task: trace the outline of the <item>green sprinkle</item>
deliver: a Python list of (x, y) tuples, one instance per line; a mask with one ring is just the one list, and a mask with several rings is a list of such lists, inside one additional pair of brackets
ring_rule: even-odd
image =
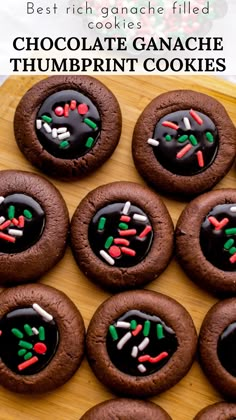
[(178, 140), (179, 143), (183, 143), (188, 139), (188, 135), (183, 135), (179, 137)]
[(129, 226), (125, 223), (119, 223), (119, 228), (123, 230), (127, 230)]
[(23, 211), (23, 215), (28, 219), (32, 219), (33, 215), (32, 214), (29, 210), (26, 209)]
[(236, 234), (236, 228), (229, 228), (231, 229), (226, 229), (225, 231), (226, 235), (232, 235)]
[(236, 253), (236, 247), (232, 247), (229, 249), (229, 253), (232, 255)]
[(99, 231), (104, 230), (105, 225), (106, 221), (106, 218), (104, 217), (102, 217), (99, 219), (98, 228)]
[(169, 135), (166, 135), (165, 137), (166, 141), (171, 141), (172, 139), (173, 138)]
[(32, 344), (25, 341), (20, 340), (19, 342), (19, 346), (27, 349), (32, 349), (33, 347), (33, 345)]
[(195, 146), (199, 143), (198, 142), (195, 136), (191, 134), (189, 137), (189, 139), (193, 146)]
[(158, 339), (160, 339), (164, 338), (163, 327), (161, 324), (157, 324), (157, 335)]
[(45, 330), (43, 326), (40, 326), (39, 329), (39, 339), (42, 341), (46, 340), (45, 339)]
[(18, 352), (18, 356), (23, 356), (26, 352), (26, 350), (24, 349), (20, 349)]
[(215, 142), (214, 141), (214, 138), (212, 134), (213, 133), (207, 132), (206, 135), (207, 140), (211, 143)]
[(42, 120), (48, 123), (51, 123), (52, 122), (52, 118), (45, 115), (44, 115), (40, 118), (42, 118)]
[(86, 142), (85, 146), (89, 148), (91, 148), (94, 142), (94, 139), (91, 137), (89, 137)]
[(113, 325), (110, 325), (109, 327), (109, 331), (114, 341), (118, 339), (118, 335), (116, 329)]
[(68, 145), (69, 147), (69, 142), (66, 140), (62, 141), (59, 145), (59, 148), (62, 148), (63, 149), (67, 147)]
[(96, 123), (95, 123), (88, 118), (86, 118), (82, 121), (85, 123), (89, 126), (94, 129), (98, 128), (97, 127)]
[(34, 355), (30, 352), (27, 352), (29, 353), (25, 354), (24, 359), (24, 360), (28, 360)]
[(232, 246), (234, 243), (234, 239), (229, 239), (224, 245), (224, 249), (227, 250), (229, 250)]
[(111, 236), (109, 237), (108, 237), (105, 243), (105, 249), (109, 249), (113, 242), (113, 237)]
[(31, 328), (28, 324), (25, 324), (24, 327), (25, 332), (30, 336), (34, 335), (33, 334), (33, 332)]
[(132, 330), (135, 330), (137, 326), (137, 322), (135, 320), (131, 320), (131, 321), (130, 325)]
[(15, 328), (14, 328), (10, 331), (18, 338), (23, 338), (24, 335), (23, 334), (19, 329)]
[(11, 205), (10, 207), (9, 205), (8, 212), (8, 217), (11, 221), (14, 217), (15, 215), (15, 206)]
[(151, 324), (149, 320), (146, 320), (144, 324), (143, 333), (143, 334), (145, 337), (149, 335), (150, 330), (150, 326)]

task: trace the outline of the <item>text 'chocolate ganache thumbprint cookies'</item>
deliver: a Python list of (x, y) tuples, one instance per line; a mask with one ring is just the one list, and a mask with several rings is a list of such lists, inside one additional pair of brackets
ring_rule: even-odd
[(129, 291), (113, 296), (102, 304), (95, 313), (89, 325), (87, 337), (87, 355), (92, 370), (100, 381), (115, 392), (122, 395), (145, 397), (161, 393), (173, 386), (184, 377), (192, 365), (196, 351), (197, 339), (196, 331), (192, 320), (187, 311), (176, 301), (164, 295), (149, 291)]
[(204, 409), (199, 412), (194, 418), (194, 420), (235, 420), (236, 418), (236, 404), (229, 403), (223, 402), (219, 402), (221, 403), (216, 403), (204, 408)]
[(27, 159), (34, 165), (49, 175), (65, 179), (79, 178), (88, 174), (98, 168), (110, 157), (118, 143), (121, 130), (121, 114), (119, 105), (115, 97), (107, 87), (93, 77), (85, 76), (54, 76), (43, 80), (33, 86), (22, 98), (15, 112), (14, 125), (15, 135), (18, 146)]
[(19, 286), (13, 289), (8, 289), (0, 294), (0, 381), (1, 385), (13, 391), (21, 393), (40, 393), (49, 391), (62, 385), (71, 378), (81, 363), (84, 352), (85, 330), (82, 318), (78, 310), (73, 303), (64, 293), (48, 286), (35, 284), (33, 285)]
[(203, 322), (200, 332), (199, 340), (200, 362), (203, 369), (207, 377), (215, 388), (227, 398), (236, 403), (236, 317), (236, 298), (232, 298), (216, 303), (207, 314)]
[(80, 420), (144, 420), (171, 420), (171, 417), (162, 408), (151, 402), (122, 398), (118, 398), (103, 402), (93, 407), (89, 410), (82, 416)]
[(22, 283), (35, 280), (40, 277), (50, 269), (63, 257), (67, 242), (69, 222), (68, 211), (65, 203), (60, 193), (50, 182), (43, 178), (32, 173), (19, 171), (6, 170), (0, 172), (0, 285), (10, 285)]
[(132, 149), (134, 161), (137, 169), (147, 182), (158, 190), (169, 193), (187, 195), (196, 195), (210, 189), (225, 176), (233, 163), (236, 151), (236, 130), (225, 109), (218, 101), (204, 94), (186, 90), (178, 90), (165, 93), (154, 99), (145, 109), (137, 121), (134, 132)]
[(139, 287), (155, 279), (166, 267), (171, 257), (173, 248), (173, 224), (165, 206), (159, 197), (151, 191), (135, 183), (123, 182), (117, 182), (101, 186), (89, 193), (82, 201), (76, 210), (71, 222), (71, 244), (76, 261), (83, 272), (95, 282), (114, 291), (135, 288)]
[(178, 260), (190, 278), (201, 286), (220, 297), (236, 294), (236, 283), (235, 279), (236, 271), (236, 189), (223, 189), (206, 193), (194, 199), (183, 211), (177, 223), (176, 230), (176, 251)]

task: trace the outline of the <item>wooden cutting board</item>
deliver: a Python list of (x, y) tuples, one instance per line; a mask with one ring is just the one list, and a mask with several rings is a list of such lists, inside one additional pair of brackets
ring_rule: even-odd
[[(113, 91), (119, 101), (123, 116), (122, 134), (119, 145), (110, 160), (95, 173), (81, 181), (66, 183), (50, 179), (61, 192), (67, 204), (71, 216), (82, 198), (91, 190), (102, 184), (122, 180), (126, 180), (145, 184), (134, 168), (131, 153), (131, 139), (135, 122), (146, 105), (156, 96), (169, 90), (178, 89), (191, 89), (211, 95), (223, 103), (232, 119), (236, 124), (236, 86), (214, 77), (196, 77), (118, 76), (97, 77)], [(39, 396), (21, 396), (0, 388), (0, 419), (37, 419), (44, 420), (51, 414), (54, 420), (65, 420), (79, 419), (84, 412), (95, 404), (115, 396), (95, 378), (85, 358), (81, 367), (68, 383), (53, 392)], [(204, 407), (222, 399), (220, 395), (214, 390), (205, 377), (196, 360), (188, 375), (177, 385), (163, 394), (152, 399), (166, 410), (174, 420), (192, 420), (195, 414)], [(13, 120), (15, 109), (21, 97), (31, 86), (42, 78), (33, 76), (16, 76), (8, 78), (0, 89), (1, 114), (0, 119), (0, 138), (1, 144), (0, 169), (17, 169), (40, 173), (23, 158), (15, 143), (13, 131)], [(73, 300), (81, 312), (87, 326), (97, 307), (110, 295), (89, 281), (79, 270), (68, 247), (63, 260), (40, 281), (62, 290)], [(188, 279), (174, 258), (162, 276), (147, 286), (148, 289), (164, 293), (179, 301), (190, 313), (198, 331), (205, 315), (216, 299), (200, 289)], [(175, 224), (186, 203), (163, 197)], [(235, 166), (220, 184), (216, 188), (236, 187)]]

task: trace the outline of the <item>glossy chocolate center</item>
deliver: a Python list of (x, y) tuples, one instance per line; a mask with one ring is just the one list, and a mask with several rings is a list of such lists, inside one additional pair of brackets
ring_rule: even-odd
[(202, 251), (207, 260), (220, 269), (226, 271), (236, 271), (236, 204), (222, 204), (214, 207), (204, 220), (201, 226), (200, 237), (200, 243)]
[(73, 159), (78, 158), (88, 153), (95, 144), (98, 138), (100, 132), (101, 126), (100, 116), (96, 107), (89, 98), (75, 90), (63, 90), (49, 96), (43, 103), (37, 114), (36, 121), (36, 132), (39, 140), (42, 145), (49, 153), (58, 158), (67, 159)]
[(156, 125), (153, 135), (153, 139), (148, 139), (148, 144), (152, 147), (156, 158), (164, 168), (175, 174), (187, 176), (199, 173), (207, 169), (213, 162), (216, 156), (218, 149), (218, 134), (215, 125), (211, 119), (207, 116), (198, 111), (190, 110), (181, 110), (167, 115), (160, 119)]
[(120, 371), (133, 376), (147, 376), (159, 370), (167, 363), (178, 347), (178, 342), (174, 331), (163, 322), (163, 320), (156, 316), (147, 314), (138, 310), (130, 310), (119, 318), (115, 323), (109, 326), (106, 341), (108, 354), (112, 362)]
[(217, 351), (218, 357), (222, 365), (232, 376), (236, 377), (236, 322), (234, 322), (228, 326), (224, 331), (219, 338), (218, 342)]
[(45, 224), (45, 214), (41, 206), (30, 196), (22, 194), (13, 194), (6, 197), (0, 197), (0, 253), (18, 253), (26, 250), (36, 243), (42, 235)]
[[(37, 373), (46, 367), (54, 355), (57, 349), (59, 341), (59, 332), (56, 324), (48, 312), (49, 318), (46, 320), (38, 311), (38, 304), (34, 310), (33, 307), (19, 308), (8, 313), (0, 321), (0, 357), (5, 365), (14, 372), (20, 375), (32, 375)], [(39, 308), (44, 311), (44, 308), (40, 307)]]
[(126, 203), (116, 203), (105, 206), (97, 212), (90, 223), (88, 235), (90, 245), (95, 254), (104, 262), (112, 266), (123, 267), (130, 267), (135, 265), (142, 261), (149, 251), (153, 240), (153, 234), (152, 227), (147, 215), (139, 208), (127, 201)]

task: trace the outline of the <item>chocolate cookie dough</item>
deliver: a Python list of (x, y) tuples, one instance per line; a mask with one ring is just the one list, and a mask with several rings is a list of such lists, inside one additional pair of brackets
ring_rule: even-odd
[(99, 404), (93, 407), (89, 410), (82, 416), (80, 420), (142, 420), (171, 420), (171, 417), (159, 406), (151, 402), (121, 398), (106, 401)]
[(71, 378), (80, 365), (84, 351), (85, 328), (81, 315), (71, 300), (63, 293), (51, 287), (37, 284), (33, 284), (6, 290), (0, 294), (0, 384), (14, 392), (23, 393), (40, 393), (50, 391), (62, 385)]
[(222, 402), (218, 403), (216, 403), (205, 408), (198, 413), (194, 419), (195, 420), (235, 420), (236, 418), (236, 404), (233, 404)]
[(236, 189), (223, 189), (206, 193), (194, 199), (185, 209), (178, 220), (176, 228), (176, 251), (178, 260), (190, 278), (201, 286), (213, 293), (222, 297), (228, 295), (236, 294), (235, 270), (236, 272)]
[(121, 129), (121, 114), (118, 102), (109, 89), (93, 77), (85, 76), (54, 76), (43, 80), (33, 86), (22, 98), (16, 110), (14, 122), (15, 137), (20, 150), (31, 163), (49, 175), (65, 179), (78, 178), (86, 175), (100, 166), (110, 157), (118, 143)]
[(236, 150), (236, 130), (225, 109), (218, 101), (202, 93), (185, 90), (177, 90), (162, 94), (153, 100), (145, 109), (137, 121), (133, 136), (132, 152), (136, 168), (149, 184), (158, 190), (169, 193), (187, 195), (196, 195), (210, 189), (225, 176), (234, 161)]
[(32, 173), (19, 171), (8, 170), (0, 172), (0, 285), (10, 285), (22, 283), (35, 280), (40, 277), (55, 265), (63, 256), (65, 251), (67, 240), (69, 224), (68, 211), (65, 203), (59, 191), (47, 180)]
[[(200, 362), (203, 369), (207, 377), (214, 387), (227, 398), (233, 401), (236, 401), (236, 362), (235, 358), (236, 350), (236, 298), (231, 298), (218, 303), (213, 306), (207, 314), (203, 322), (200, 332), (199, 340)], [(236, 409), (234, 409), (235, 416), (236, 418)]]
[(173, 224), (165, 206), (159, 197), (148, 189), (134, 183), (124, 182), (116, 182), (99, 187), (88, 194), (79, 205), (72, 219), (71, 230), (71, 244), (76, 261), (83, 272), (96, 283), (115, 291), (139, 287), (155, 279), (166, 267), (171, 257), (173, 248)]
[(87, 355), (92, 370), (100, 381), (116, 393), (128, 396), (145, 397), (155, 395), (167, 390), (181, 380), (186, 374), (192, 365), (196, 349), (197, 337), (193, 322), (187, 311), (176, 301), (164, 295), (149, 291), (132, 291), (116, 295), (104, 302), (96, 311), (89, 325), (87, 337)]

